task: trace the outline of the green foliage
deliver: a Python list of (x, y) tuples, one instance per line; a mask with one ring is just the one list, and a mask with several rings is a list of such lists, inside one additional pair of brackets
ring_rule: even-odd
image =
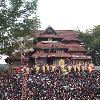
[(0, 3), (0, 53), (2, 54), (4, 53), (8, 55), (12, 53), (11, 52), (15, 49), (15, 47), (12, 43), (12, 39), (14, 42), (14, 40), (19, 38), (20, 37), (30, 36), (32, 34), (38, 29), (39, 26), (40, 28), (40, 22), (37, 15), (36, 14), (37, 8), (37, 4), (38, 0), (1, 0)]
[(38, 42), (37, 38), (34, 38), (33, 40), (33, 44), (36, 44)]
[(100, 25), (96, 26), (95, 25), (92, 31), (92, 33), (95, 38), (99, 36), (100, 38)]
[(86, 31), (85, 33), (80, 31), (78, 32), (80, 33), (79, 36), (81, 40), (85, 45), (86, 49), (87, 49), (89, 54), (90, 54), (93, 59), (93, 63), (96, 65), (100, 65), (100, 25), (96, 26), (91, 30)]

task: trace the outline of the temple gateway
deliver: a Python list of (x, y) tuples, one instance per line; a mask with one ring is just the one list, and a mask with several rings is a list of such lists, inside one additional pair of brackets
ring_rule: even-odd
[[(81, 45), (81, 41), (79, 39), (79, 35), (76, 31), (70, 30), (55, 30), (51, 27), (49, 25), (49, 27), (45, 29), (47, 30), (38, 30), (38, 32), (34, 35), (32, 36), (38, 41), (35, 43), (33, 43), (33, 48), (32, 46), (33, 50), (32, 51), (27, 53), (28, 57), (28, 62), (29, 66), (38, 65), (47, 65), (45, 64), (52, 65), (60, 66), (62, 65), (66, 65), (70, 63), (75, 64), (79, 62), (83, 63), (91, 61), (91, 56), (88, 56), (87, 54), (87, 50)], [(14, 59), (11, 57), (10, 57), (6, 59), (7, 63), (9, 60), (9, 62), (13, 62), (14, 64), (18, 65), (21, 63), (19, 63), (21, 58), (19, 57), (14, 57)]]

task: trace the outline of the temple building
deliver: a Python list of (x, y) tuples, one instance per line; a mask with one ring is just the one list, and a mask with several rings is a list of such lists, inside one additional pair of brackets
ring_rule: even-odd
[(35, 59), (35, 62), (33, 62), (37, 65), (38, 64), (44, 65), (45, 64), (50, 64), (48, 65), (52, 64), (59, 65), (61, 61), (66, 65), (66, 64), (71, 63), (83, 62), (83, 63), (91, 60), (91, 56), (88, 56), (87, 54), (87, 50), (83, 47), (82, 47), (80, 39), (79, 41), (79, 37), (78, 33), (72, 30), (55, 30), (51, 27), (49, 26), (46, 30), (42, 31), (39, 31), (39, 33), (33, 36), (37, 39), (38, 42), (33, 46), (34, 52), (31, 57)]
[[(66, 65), (70, 63), (76, 63), (80, 62), (84, 63), (90, 61), (91, 61), (92, 57), (87, 55), (87, 50), (81, 45), (81, 41), (79, 39), (79, 35), (76, 31), (70, 30), (55, 30), (50, 26), (45, 30), (38, 30), (38, 32), (37, 33), (33, 35), (33, 38), (37, 40), (37, 42), (35, 43), (33, 43), (33, 51), (29, 52), (28, 53), (28, 60), (29, 66), (38, 65), (42, 65), (46, 64), (50, 65), (54, 64), (54, 65), (58, 66), (62, 63)], [(15, 57), (13, 61), (15, 61), (15, 59), (17, 59), (17, 65), (19, 60), (20, 62), (20, 57), (18, 58)], [(10, 58), (7, 59), (11, 59), (9, 61), (12, 59)]]

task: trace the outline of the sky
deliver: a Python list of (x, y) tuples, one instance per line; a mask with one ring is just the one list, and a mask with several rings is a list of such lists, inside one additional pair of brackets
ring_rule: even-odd
[(49, 25), (53, 27), (55, 29), (59, 29), (64, 30), (62, 29), (69, 30), (75, 30), (80, 29), (81, 31), (85, 31), (85, 30), (93, 28), (93, 26), (99, 25), (100, 23), (100, 0), (39, 0), (38, 3), (38, 9), (37, 13), (40, 19), (41, 25), (41, 29), (46, 29)]
[(0, 55), (0, 64), (6, 64), (5, 59), (9, 56), (4, 55)]

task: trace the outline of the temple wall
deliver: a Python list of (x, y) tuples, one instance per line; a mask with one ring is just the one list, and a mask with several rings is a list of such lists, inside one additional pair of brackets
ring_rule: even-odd
[(45, 59), (42, 58), (42, 59), (39, 58), (35, 60), (35, 64), (38, 65), (42, 65), (46, 63)]
[[(57, 66), (61, 65), (60, 64), (60, 63), (67, 64), (68, 62), (66, 58), (56, 58), (53, 60), (53, 64)], [(46, 62), (45, 58), (43, 59), (36, 59), (35, 62), (36, 65), (41, 65), (46, 64)], [(62, 61), (62, 62), (61, 63), (61, 61)]]
[(55, 59), (53, 64), (57, 66), (58, 64), (58, 59)]
[(13, 63), (15, 67), (21, 66), (21, 61), (19, 60), (15, 60)]
[(88, 59), (74, 59), (73, 62), (73, 64), (76, 64), (80, 62), (80, 63), (85, 64), (86, 62), (90, 62), (92, 60)]
[[(46, 64), (46, 62), (45, 58), (43, 59), (36, 59), (35, 62), (36, 65), (41, 65)], [(59, 60), (61, 59), (58, 58), (56, 59), (54, 59), (53, 62), (54, 65), (59, 66)]]

